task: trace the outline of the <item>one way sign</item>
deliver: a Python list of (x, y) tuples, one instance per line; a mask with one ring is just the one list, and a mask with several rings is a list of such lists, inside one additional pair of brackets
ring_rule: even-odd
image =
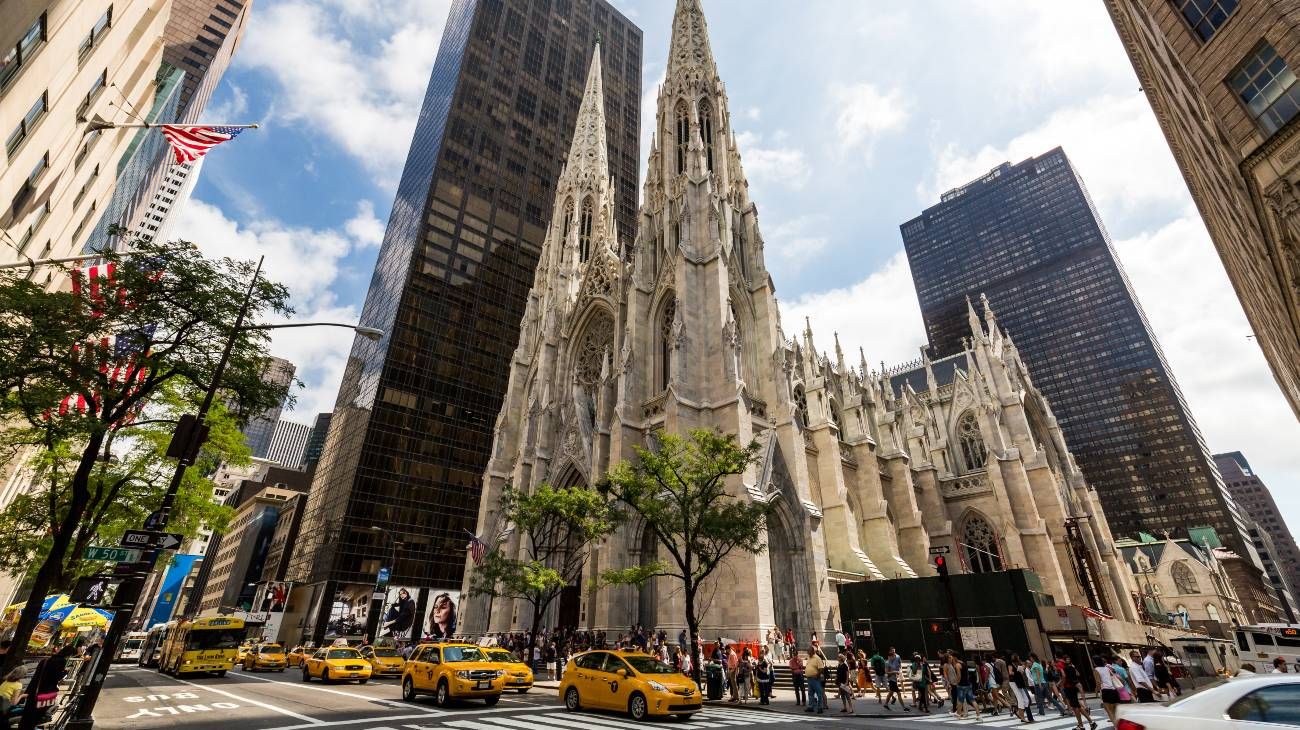
[(120, 542), (121, 547), (170, 550), (180, 547), (184, 535), (173, 533), (165, 533), (148, 531), (128, 530), (124, 534)]

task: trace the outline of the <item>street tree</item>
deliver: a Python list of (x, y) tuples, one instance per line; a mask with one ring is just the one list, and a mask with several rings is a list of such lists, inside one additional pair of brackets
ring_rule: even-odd
[(517, 558), (499, 549), (489, 550), (483, 560), (473, 571), (469, 594), (524, 601), (532, 608), (529, 661), (534, 659), (535, 639), (541, 630), (543, 617), (549, 606), (568, 588), (577, 584), (592, 545), (611, 533), (619, 523), (621, 515), (605, 497), (594, 491), (578, 486), (557, 489), (543, 483), (529, 494), (508, 485), (503, 492), (498, 519), (513, 527), (521, 542)]
[(193, 245), (138, 242), (126, 253), (104, 251), (99, 279), (67, 271), (81, 285), (73, 291), (47, 289), (18, 269), (0, 273), (0, 423), (5, 431), (0, 462), (15, 458), (34, 459), (41, 482), (35, 489), (44, 496), (43, 515), (48, 533), (43, 555), (30, 578), (30, 594), (17, 623), (3, 670), (22, 660), (44, 598), (55, 586), (66, 585), (70, 550), (80, 537), (99, 530), (86, 524), (96, 518), (95, 500), (107, 495), (122, 475), (100, 467), (107, 443), (134, 438), (148, 439), (149, 426), (175, 426), (174, 413), (152, 418), (145, 407), (162, 392), (202, 393), (212, 384), (226, 341), (234, 339), (218, 395), (238, 423), (285, 400), (289, 386), (262, 378), (268, 362), (266, 331), (248, 328), (233, 329), (247, 291), (249, 320), (291, 313), (286, 287), (259, 277), (253, 287), (254, 263), (204, 257)]
[(698, 653), (699, 622), (706, 607), (702, 600), (709, 581), (732, 553), (758, 554), (765, 548), (765, 525), (771, 509), (769, 504), (735, 496), (728, 485), (757, 459), (758, 443), (740, 446), (735, 436), (707, 429), (693, 429), (687, 439), (674, 434), (661, 434), (656, 449), (635, 448), (637, 460), (616, 465), (598, 488), (641, 518), (667, 557), (631, 568), (603, 571), (601, 584), (641, 585), (658, 577), (668, 577), (681, 584), (693, 669), (698, 682), (701, 658)]

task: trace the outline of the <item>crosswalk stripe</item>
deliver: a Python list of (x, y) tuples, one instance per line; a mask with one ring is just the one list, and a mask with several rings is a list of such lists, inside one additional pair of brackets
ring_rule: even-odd
[[(1022, 724), (1016, 716), (992, 716), (986, 713), (982, 713), (978, 722), (971, 713), (964, 720), (950, 712), (939, 715), (926, 715), (896, 718), (907, 721), (929, 723), (941, 723), (953, 725), (970, 725), (995, 728), (1016, 727)], [(1032, 727), (1038, 730), (1065, 730), (1076, 727), (1077, 723), (1073, 716), (1062, 717), (1056, 716), (1047, 717), (1037, 716)], [(1106, 730), (1112, 727), (1104, 717), (1099, 718), (1093, 714), (1099, 730)]]
[(749, 722), (780, 722), (785, 720), (779, 719), (779, 715), (770, 711), (756, 710), (746, 710), (734, 708), (716, 707), (710, 707), (702, 712), (710, 720), (722, 717), (732, 718)]
[(482, 721), (468, 720), (452, 720), (444, 723), (445, 727), (463, 728), (466, 730), (501, 730), (501, 726)]

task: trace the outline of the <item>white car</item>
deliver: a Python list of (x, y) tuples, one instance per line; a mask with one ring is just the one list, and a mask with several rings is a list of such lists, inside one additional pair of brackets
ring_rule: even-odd
[(1116, 730), (1263, 730), (1267, 728), (1300, 727), (1300, 674), (1245, 675), (1195, 693), (1167, 705), (1151, 703), (1119, 705)]

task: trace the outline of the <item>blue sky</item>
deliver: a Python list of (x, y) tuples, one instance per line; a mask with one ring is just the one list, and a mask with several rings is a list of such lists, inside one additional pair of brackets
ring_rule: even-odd
[[(943, 191), (973, 179), (1004, 160), (1019, 161), (1061, 144), (1080, 170), (1211, 450), (1242, 450), (1289, 514), (1300, 515), (1300, 428), (1274, 384), (1156, 123), (1100, 2), (1021, 0), (918, 0), (904, 4), (878, 0), (702, 0), (760, 220), (787, 330), (809, 315), (823, 348), (837, 330), (846, 347), (863, 346), (870, 362), (911, 360), (925, 340), (897, 226), (936, 202)], [(205, 118), (217, 122), (260, 121), (263, 127), (212, 153), (177, 232), (214, 252), (247, 257), (266, 252), (269, 273), (290, 285), (300, 318), (350, 320), (359, 312), (447, 11), (448, 0), (258, 0), (242, 45)], [(298, 363), (305, 386), (293, 417), (308, 423), (318, 410), (331, 410), (350, 340), (345, 330), (279, 332), (274, 350)], [(643, 159), (658, 81), (662, 79), (673, 5), (669, 0), (612, 0), (644, 30)]]

